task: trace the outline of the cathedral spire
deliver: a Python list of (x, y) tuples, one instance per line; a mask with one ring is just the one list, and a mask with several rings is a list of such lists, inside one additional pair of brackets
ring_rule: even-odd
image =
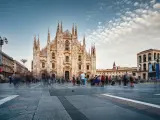
[(36, 34), (34, 37), (34, 46), (33, 44), (34, 48), (36, 48), (36, 43), (37, 45), (36, 40)]
[(50, 44), (50, 32), (48, 27), (48, 33), (47, 44)]
[(59, 24), (59, 20), (58, 22), (57, 29), (57, 35), (59, 32), (60, 28)]
[(116, 69), (116, 65), (114, 60), (113, 67), (113, 69)]
[(86, 45), (85, 40), (85, 36), (84, 34), (83, 41), (83, 45), (85, 48)]
[(73, 37), (75, 32), (74, 31), (74, 24), (73, 22), (72, 31), (72, 35)]
[(63, 30), (62, 21), (61, 22), (61, 27), (60, 31), (62, 34)]
[(40, 50), (40, 45), (39, 34), (38, 34), (37, 47), (38, 50)]
[(77, 36), (77, 25), (75, 25), (75, 36)]

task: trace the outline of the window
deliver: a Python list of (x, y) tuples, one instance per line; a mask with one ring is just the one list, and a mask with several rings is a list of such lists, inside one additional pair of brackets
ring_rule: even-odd
[(159, 52), (157, 55), (157, 59), (159, 59)]
[(45, 64), (46, 63), (42, 62), (42, 68), (45, 68)]
[(151, 53), (148, 53), (148, 61), (151, 61), (152, 58)]
[(89, 65), (87, 65), (87, 70), (89, 70)]
[(146, 79), (146, 75), (147, 74), (143, 73), (143, 79)]
[(156, 60), (156, 53), (154, 53), (154, 60)]
[(69, 50), (69, 46), (70, 44), (68, 40), (66, 41), (65, 42), (65, 50)]
[(144, 53), (143, 58), (143, 62), (146, 62), (146, 55)]
[(81, 61), (81, 55), (78, 56), (78, 61)]
[(55, 68), (55, 64), (53, 62), (52, 64), (52, 68)]
[(65, 60), (66, 58), (66, 62), (69, 62), (69, 56), (66, 56)]
[(53, 51), (52, 55), (52, 59), (55, 59), (55, 53)]
[(139, 57), (139, 63), (141, 63), (142, 62), (141, 57), (140, 55)]
[(146, 71), (146, 64), (143, 64), (143, 70)]
[(79, 70), (81, 70), (81, 65), (79, 65)]

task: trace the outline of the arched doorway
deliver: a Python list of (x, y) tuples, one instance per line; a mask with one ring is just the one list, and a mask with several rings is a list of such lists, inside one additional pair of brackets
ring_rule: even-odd
[(67, 80), (68, 82), (69, 78), (69, 71), (65, 71), (65, 80)]
[(42, 70), (41, 73), (41, 78), (47, 77), (47, 71), (46, 70)]
[(53, 72), (52, 77), (54, 80), (56, 76)]

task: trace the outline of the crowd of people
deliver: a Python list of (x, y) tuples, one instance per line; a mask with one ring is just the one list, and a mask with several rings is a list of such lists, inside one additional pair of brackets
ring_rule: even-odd
[(51, 76), (43, 74), (41, 78), (42, 79), (38, 79), (32, 76), (32, 75), (29, 71), (28, 73), (24, 75), (24, 74), (15, 73), (11, 76), (9, 76), (9, 81), (11, 85), (12, 82), (15, 86), (16, 85), (21, 82), (26, 83), (28, 86), (31, 83), (35, 83), (41, 81), (45, 85), (50, 85), (56, 83), (62, 84), (70, 82), (72, 82), (73, 85), (83, 85), (90, 84), (92, 86), (102, 86), (102, 87), (106, 85), (113, 85), (117, 84), (119, 85), (124, 84), (122, 85), (127, 86), (129, 82), (130, 84), (130, 86), (133, 87), (136, 80), (134, 76), (126, 74), (122, 76), (116, 76), (114, 77), (102, 75), (97, 75), (88, 77), (85, 73), (82, 73), (78, 76), (72, 75), (74, 76), (70, 79), (64, 79), (66, 78), (62, 76), (62, 77)]
[(12, 84), (12, 83), (16, 86), (21, 83), (26, 83), (28, 85), (31, 83), (35, 83), (39, 82), (39, 80), (32, 76), (33, 75), (29, 72), (25, 74), (21, 74), (16, 72), (10, 76), (9, 77), (9, 83)]
[(74, 76), (76, 75), (73, 75), (72, 80), (73, 85), (85, 85), (86, 83), (90, 83), (92, 87), (93, 86), (101, 86), (103, 87), (105, 85), (115, 85), (117, 83), (119, 85), (121, 85), (123, 82), (124, 87), (125, 86), (129, 85), (127, 84), (130, 83), (130, 86), (133, 87), (134, 87), (134, 83), (136, 83), (136, 78), (134, 76), (126, 74), (122, 76), (116, 76), (114, 77), (102, 75), (98, 75), (92, 76), (88, 78), (87, 78), (86, 74), (82, 73), (80, 76), (76, 77)]

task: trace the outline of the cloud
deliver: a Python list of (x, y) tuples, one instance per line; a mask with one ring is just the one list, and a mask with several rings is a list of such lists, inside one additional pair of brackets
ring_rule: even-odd
[(136, 2), (135, 1), (134, 6), (138, 6), (139, 4), (140, 3)]
[[(136, 54), (141, 51), (147, 49), (153, 48), (157, 49), (159, 48), (160, 40), (159, 42), (160, 34), (159, 35), (160, 27), (160, 11), (156, 10), (159, 8), (159, 3), (155, 3), (155, 1), (151, 1), (152, 5), (149, 4), (151, 3), (139, 3), (139, 7), (137, 9), (137, 4), (136, 2), (136, 8), (134, 3), (133, 7), (135, 7), (135, 9), (128, 11), (123, 10), (123, 15), (118, 19), (113, 20), (109, 20), (105, 25), (101, 24), (101, 27), (99, 27), (92, 32), (87, 36), (87, 40), (91, 41), (92, 42), (93, 41), (99, 44), (99, 46), (97, 46), (97, 57), (101, 57), (101, 59), (104, 59), (103, 66), (98, 65), (97, 67), (100, 68), (106, 68), (105, 65), (111, 67), (112, 63), (114, 60), (118, 61), (120, 65), (131, 65), (131, 64), (136, 66)], [(108, 52), (110, 51), (115, 51), (113, 52)]]
[(150, 2), (151, 4), (155, 4), (156, 2), (156, 0), (151, 0)]
[(154, 4), (153, 8), (158, 9), (160, 9), (160, 3), (155, 3), (157, 4)]

